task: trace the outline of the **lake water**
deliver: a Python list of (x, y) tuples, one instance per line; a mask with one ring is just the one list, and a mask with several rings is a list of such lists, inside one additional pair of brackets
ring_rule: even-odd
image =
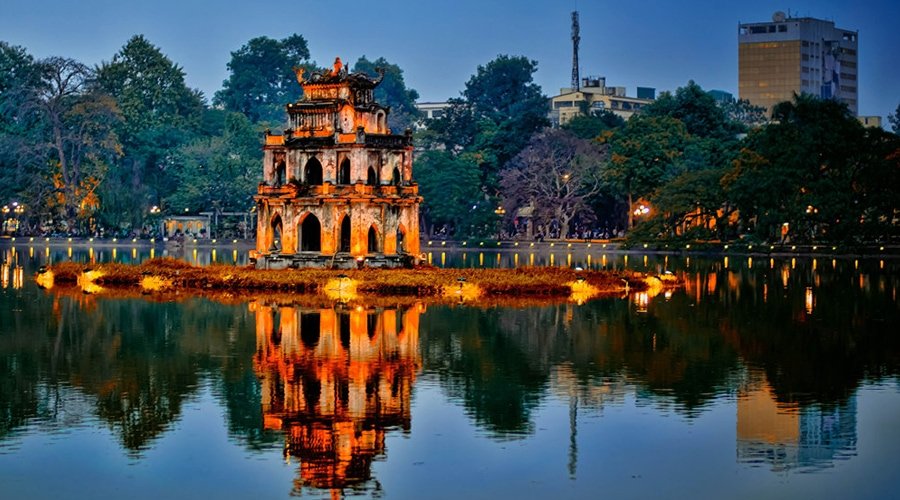
[[(560, 265), (673, 272), (685, 279), (684, 288), (654, 296), (642, 293), (585, 302), (480, 309), (477, 304), (435, 305), (410, 300), (334, 303), (308, 297), (180, 298), (162, 301), (140, 296), (88, 295), (72, 289), (41, 290), (32, 279), (37, 266), (62, 260), (138, 262), (150, 256), (148, 248), (73, 248), (6, 244), (0, 250), (0, 498), (270, 498), (356, 495), (404, 498), (897, 498), (900, 484), (896, 463), (900, 452), (900, 320), (898, 260), (776, 256), (694, 257), (608, 253), (599, 248), (540, 252), (431, 250), (433, 265), (494, 267), (532, 264)], [(246, 250), (228, 247), (190, 250), (182, 257), (197, 264), (246, 262)]]

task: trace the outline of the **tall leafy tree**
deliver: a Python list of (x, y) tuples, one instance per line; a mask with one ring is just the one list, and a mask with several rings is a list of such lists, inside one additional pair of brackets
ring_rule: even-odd
[(238, 50), (231, 53), (231, 59), (227, 66), (230, 73), (228, 79), (223, 82), (223, 88), (215, 94), (213, 104), (222, 105), (227, 110), (243, 113), (253, 122), (283, 123), (285, 116), (284, 106), (302, 96), (302, 91), (291, 68), (301, 66), (310, 69), (316, 66), (309, 60), (310, 55), (305, 38), (301, 35), (295, 34), (280, 40), (273, 39), (265, 36), (257, 37), (250, 40)]
[(584, 139), (595, 139), (605, 132), (624, 126), (625, 122), (621, 117), (608, 110), (605, 109), (601, 110), (595, 110), (575, 117), (560, 127), (571, 132), (578, 137)]
[(537, 69), (537, 62), (520, 56), (501, 55), (485, 65), (479, 67), (467, 82), (461, 99), (451, 100), (451, 105), (442, 118), (434, 121), (429, 126), (437, 133), (448, 150), (457, 152), (464, 151), (474, 154), (481, 170), (481, 182), (487, 192), (495, 193), (499, 190), (497, 172), (523, 148), (533, 134), (548, 125), (546, 99), (538, 85), (533, 82), (533, 75)]
[(29, 174), (44, 167), (45, 163), (32, 154), (25, 154), (28, 150), (27, 144), (35, 142), (26, 140), (39, 132), (40, 116), (36, 110), (26, 105), (40, 84), (41, 78), (40, 66), (25, 49), (0, 41), (0, 201), (8, 203), (18, 198), (22, 193), (22, 188), (30, 183), (27, 178)]
[(43, 116), (47, 133), (47, 161), (51, 164), (50, 179), (56, 189), (56, 196), (44, 204), (50, 208), (57, 203), (70, 231), (76, 224), (76, 218), (86, 219), (93, 215), (100, 204), (97, 191), (106, 175), (110, 165), (121, 152), (120, 144), (114, 128), (121, 122), (119, 112), (114, 99), (92, 87), (93, 72), (86, 66), (71, 59), (54, 57), (41, 61), (41, 85), (35, 90), (33, 104)]
[(604, 174), (606, 180), (624, 197), (628, 207), (627, 214), (627, 227), (631, 228), (634, 224), (632, 208), (637, 198), (649, 198), (657, 188), (677, 175), (679, 166), (678, 162), (684, 150), (689, 136), (684, 125), (680, 120), (667, 116), (652, 116), (641, 114), (632, 117), (623, 128), (617, 131), (611, 138), (611, 157), (609, 165)]
[(485, 236), (497, 217), (493, 213), (495, 206), (480, 188), (478, 163), (472, 155), (466, 154), (457, 156), (445, 151), (432, 150), (425, 152), (416, 158), (415, 176), (419, 184), (419, 191), (424, 198), (423, 214), (431, 226), (428, 232), (432, 233), (435, 226), (446, 226), (456, 231), (458, 236)]
[(683, 123), (687, 132), (693, 136), (732, 140), (739, 129), (735, 122), (731, 121), (726, 113), (713, 97), (693, 81), (689, 81), (686, 86), (678, 88), (674, 94), (667, 92), (662, 93), (656, 101), (644, 108), (643, 114), (653, 117), (665, 116), (677, 119)]
[(373, 77), (378, 76), (377, 69), (381, 69), (384, 73), (383, 79), (374, 92), (375, 100), (381, 104), (390, 107), (390, 113), (388, 117), (388, 125), (394, 133), (402, 133), (407, 129), (411, 129), (421, 115), (415, 105), (419, 95), (416, 90), (407, 88), (404, 81), (402, 69), (395, 64), (389, 63), (385, 58), (381, 57), (373, 61), (368, 60), (364, 55), (354, 63), (353, 71), (365, 73)]
[(843, 239), (854, 233), (861, 219), (862, 205), (857, 181), (862, 168), (861, 155), (867, 148), (865, 130), (845, 106), (833, 100), (824, 100), (803, 94), (791, 102), (779, 103), (773, 110), (774, 123), (751, 134), (732, 170), (725, 178), (726, 188), (738, 207), (744, 223), (764, 239), (779, 238), (782, 225), (787, 222), (788, 237), (796, 241), (816, 238)]
[(501, 184), (503, 196), (510, 208), (509, 212), (511, 216), (521, 207), (530, 205), (534, 207), (532, 223), (548, 227), (553, 222), (558, 223), (562, 237), (568, 236), (571, 222), (577, 217), (584, 219), (592, 217), (589, 201), (590, 197), (599, 193), (601, 188), (600, 165), (604, 160), (604, 150), (595, 142), (579, 138), (567, 131), (548, 129), (533, 136), (526, 147), (517, 155), (501, 173)]
[(223, 129), (218, 135), (200, 138), (179, 148), (175, 155), (171, 172), (176, 180), (176, 189), (164, 199), (164, 204), (177, 212), (186, 207), (193, 212), (206, 209), (225, 211), (245, 211), (250, 206), (253, 193), (261, 178), (261, 149), (259, 135), (247, 118), (239, 113), (229, 113), (225, 120)]
[(183, 70), (140, 34), (131, 38), (111, 60), (100, 65), (96, 76), (101, 89), (115, 97), (124, 119), (119, 135), (123, 145), (124, 156), (118, 168), (107, 184), (104, 211), (108, 224), (119, 225), (125, 223), (140, 224), (150, 205), (158, 204), (161, 197), (173, 188), (166, 170), (171, 162), (171, 154), (177, 147), (193, 138), (200, 125), (203, 112), (203, 98), (201, 93), (186, 87)]

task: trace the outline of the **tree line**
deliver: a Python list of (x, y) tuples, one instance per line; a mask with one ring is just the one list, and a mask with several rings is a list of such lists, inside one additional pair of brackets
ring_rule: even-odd
[[(280, 40), (257, 36), (232, 53), (225, 82), (211, 98), (185, 84), (185, 71), (142, 35), (134, 36), (108, 60), (94, 67), (66, 57), (35, 58), (23, 48), (0, 41), (0, 203), (19, 208), (17, 229), (4, 225), (5, 233), (15, 229), (19, 234), (122, 235), (151, 236), (158, 227), (159, 217), (204, 212), (248, 212), (262, 173), (261, 132), (268, 128), (282, 128), (286, 118), (284, 106), (303, 96), (291, 67), (317, 69), (303, 36), (295, 34)], [(401, 69), (382, 58), (370, 60), (363, 56), (357, 60), (352, 70), (376, 75), (376, 66), (385, 69), (385, 77), (375, 96), (392, 107), (390, 126), (401, 130), (410, 127), (416, 118), (416, 91), (406, 89)]]
[(634, 241), (714, 239), (783, 242), (896, 240), (898, 236), (900, 165), (900, 108), (889, 118), (894, 134), (879, 128), (864, 128), (843, 103), (802, 95), (776, 106), (770, 115), (744, 101), (720, 102), (692, 81), (674, 91), (665, 93), (626, 121), (607, 110), (582, 109), (582, 114), (559, 128), (549, 128), (547, 99), (532, 79), (538, 64), (523, 57), (501, 56), (479, 68), (441, 118), (430, 121), (418, 137), (425, 151), (417, 158), (416, 173), (425, 202), (426, 229), (433, 235), (461, 238), (513, 237), (531, 239), (612, 237), (626, 235)]
[[(523, 56), (500, 55), (476, 69), (440, 118), (424, 121), (414, 105), (419, 93), (405, 85), (402, 69), (382, 58), (357, 60), (352, 70), (376, 75), (376, 67), (386, 70), (375, 99), (391, 108), (389, 124), (395, 134), (414, 127), (417, 150), (414, 176), (424, 197), (422, 220), (426, 235), (453, 238), (575, 238), (628, 236), (635, 239), (749, 239), (763, 241), (896, 240), (900, 181), (900, 106), (889, 119), (895, 133), (862, 126), (843, 104), (802, 95), (775, 107), (770, 116), (743, 101), (720, 103), (693, 82), (660, 97), (626, 121), (608, 111), (588, 109), (562, 127), (550, 128), (548, 100), (533, 79), (538, 63)], [(261, 176), (261, 134), (264, 129), (285, 127), (284, 105), (302, 97), (292, 67), (318, 68), (302, 35), (295, 34), (280, 40), (258, 36), (231, 53), (227, 79), (211, 99), (186, 85), (184, 71), (142, 35), (133, 36), (111, 59), (94, 67), (63, 57), (36, 59), (23, 48), (0, 42), (0, 202), (24, 205), (19, 232), (93, 234), (99, 231), (139, 234), (151, 230), (161, 215), (251, 211), (252, 197)]]

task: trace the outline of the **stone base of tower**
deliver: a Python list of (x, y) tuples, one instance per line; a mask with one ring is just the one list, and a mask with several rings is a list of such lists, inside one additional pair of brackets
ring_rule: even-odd
[(364, 257), (355, 257), (347, 253), (341, 253), (331, 256), (323, 255), (316, 252), (302, 252), (298, 254), (285, 255), (281, 254), (258, 255), (255, 260), (256, 269), (281, 269), (296, 268), (336, 269), (385, 268), (412, 268), (419, 262), (415, 256), (409, 254), (389, 255), (378, 254), (368, 255)]

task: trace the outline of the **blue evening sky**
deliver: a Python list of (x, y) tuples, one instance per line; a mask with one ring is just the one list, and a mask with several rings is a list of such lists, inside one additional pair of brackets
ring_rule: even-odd
[(0, 0), (0, 40), (22, 46), (37, 57), (56, 55), (70, 57), (92, 65), (111, 58), (133, 34), (143, 34), (185, 70), (188, 84), (211, 97), (226, 77), (230, 54), (256, 35), (282, 38), (296, 32), (307, 38), (313, 59), (321, 65), (329, 65), (337, 54), (350, 64), (363, 54), (372, 59), (382, 56), (404, 69), (407, 85), (420, 93), (423, 101), (438, 101), (457, 96), (474, 70), (499, 54), (522, 55), (538, 61), (537, 82), (548, 96), (569, 84), (571, 72), (570, 12), (577, 7), (581, 21), (581, 74), (606, 76), (608, 85), (625, 86), (633, 96), (637, 85), (672, 91), (692, 79), (706, 89), (720, 89), (737, 94), (737, 23), (767, 21), (775, 10), (836, 21), (837, 27), (860, 31), (860, 114), (887, 116), (900, 102), (900, 0), (789, 0), (719, 1), (607, 0), (457, 0), (453, 1), (401, 0), (331, 2), (322, 0), (242, 1), (151, 0), (140, 2), (121, 0)]

